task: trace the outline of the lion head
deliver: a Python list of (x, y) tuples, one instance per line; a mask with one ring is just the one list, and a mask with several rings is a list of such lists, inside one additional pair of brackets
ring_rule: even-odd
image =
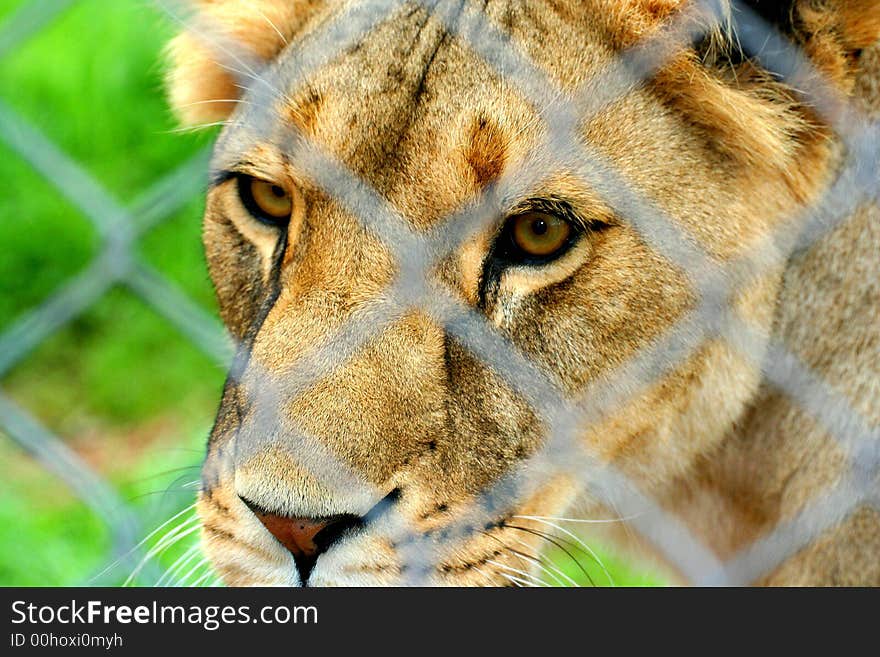
[[(729, 4), (668, 0), (500, 1), (199, 0), (188, 31), (172, 43), (171, 100), (186, 124), (224, 123), (214, 154), (204, 222), (204, 243), (224, 322), (239, 345), (208, 446), (199, 501), (205, 546), (227, 584), (509, 584), (510, 574), (538, 561), (542, 518), (559, 515), (584, 494), (583, 462), (625, 474), (648, 493), (684, 472), (696, 458), (711, 451), (757, 392), (760, 370), (705, 326), (730, 308), (769, 336), (782, 274), (782, 258), (749, 259), (794, 212), (815, 199), (833, 176), (841, 151), (824, 116), (738, 46)], [(789, 27), (821, 71), (845, 91), (856, 50), (878, 31), (863, 20), (871, 3), (787, 2)], [(639, 72), (633, 48), (653, 39), (660, 61)], [(748, 262), (733, 279), (715, 276), (717, 264)]]

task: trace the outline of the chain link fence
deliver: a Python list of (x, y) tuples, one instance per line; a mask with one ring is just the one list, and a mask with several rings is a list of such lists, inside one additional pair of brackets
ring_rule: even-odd
[[(258, 414), (267, 427), (277, 425), (278, 399), (307, 389), (413, 308), (433, 319), (520, 395), (548, 427), (544, 444), (523, 466), (486, 489), (441, 542), (418, 535), (401, 515), (385, 514), (385, 531), (398, 537), (411, 584), (421, 584), (451, 545), (468, 537), (478, 525), (560, 472), (577, 476), (595, 498), (613, 507), (692, 584), (737, 585), (755, 582), (864, 505), (880, 511), (880, 431), (785, 345), (773, 340), (767, 348), (760, 329), (733, 307), (731, 300), (749, 281), (830, 233), (860, 207), (877, 202), (880, 126), (841, 98), (798, 49), (744, 5), (734, 2), (732, 15), (724, 3), (693, 0), (658, 33), (624, 52), (613, 65), (572, 93), (559, 87), (503, 30), (467, 2), (438, 0), (369, 0), (344, 6), (336, 18), (315, 31), (284, 66), (265, 69), (251, 51), (187, 3), (156, 2), (169, 17), (202, 38), (251, 98), (243, 117), (255, 136), (275, 146), (394, 253), (400, 273), (379, 299), (301, 359), (283, 383), (261, 372)], [(721, 21), (732, 21), (743, 49), (802, 94), (844, 142), (848, 157), (837, 178), (819, 199), (733, 261), (720, 262), (582, 140), (577, 129), (625, 94), (643, 84), (684, 48), (699, 40)], [(455, 39), (481, 57), (526, 100), (546, 124), (546, 139), (524, 165), (492, 182), (478, 197), (427, 233), (417, 231), (370, 186), (292, 125), (279, 134), (270, 110), (281, 96), (406, 6), (423, 8)], [(522, 196), (540, 182), (549, 163), (574, 174), (637, 230), (646, 244), (684, 271), (700, 302), (659, 339), (618, 368), (610, 377), (573, 398), (479, 314), (430, 277), (438, 260), (500, 215), (499, 199)], [(763, 372), (765, 379), (806, 411), (848, 455), (848, 474), (797, 514), (724, 562), (617, 467), (588, 452), (574, 437), (680, 365), (708, 338), (721, 339)], [(218, 324), (133, 252), (142, 233), (174, 212), (204, 184), (210, 154), (205, 151), (156, 184), (129, 207), (121, 207), (99, 183), (6, 105), (0, 103), (0, 137), (92, 221), (103, 238), (103, 250), (83, 272), (0, 334), (0, 376), (113, 287), (121, 285), (162, 314), (210, 357), (227, 364), (234, 350)], [(143, 529), (112, 487), (74, 455), (58, 438), (0, 391), (0, 427), (69, 486), (108, 524), (114, 540), (110, 563), (135, 560)], [(287, 446), (324, 484), (361, 491), (366, 500), (379, 494), (364, 478), (327, 452), (318, 439), (301, 432)], [(43, 26), (71, 3), (50, 1), (29, 2), (0, 29), (0, 57)], [(533, 583), (525, 573), (510, 573), (514, 583)], [(239, 451), (260, 450), (264, 444), (238, 445)]]
[[(232, 348), (220, 324), (135, 253), (138, 239), (204, 191), (210, 151), (204, 150), (139, 195), (126, 208), (82, 165), (70, 157), (5, 102), (0, 100), (0, 139), (40, 174), (96, 227), (102, 245), (91, 263), (38, 306), (0, 331), (0, 381), (38, 346), (100, 300), (109, 290), (122, 287), (145, 302), (170, 321), (197, 347), (217, 362), (228, 363)], [(86, 580), (90, 583), (116, 582), (138, 562), (137, 552), (145, 532), (136, 513), (112, 486), (82, 460), (67, 445), (0, 389), (0, 427), (16, 442), (69, 487), (107, 526), (112, 543), (108, 564)], [(65, 12), (74, 1), (36, 0), (26, 3), (0, 27), (0, 58), (8, 54)], [(161, 573), (151, 564), (144, 574), (144, 581), (156, 581)]]

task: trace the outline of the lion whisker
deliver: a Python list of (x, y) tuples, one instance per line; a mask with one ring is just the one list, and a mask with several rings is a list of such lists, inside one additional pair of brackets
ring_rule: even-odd
[(225, 126), (230, 124), (230, 121), (223, 121), (209, 122), (191, 126), (186, 126), (167, 130), (166, 133), (170, 134), (173, 133), (189, 133), (217, 126)]
[(641, 512), (630, 515), (618, 517), (618, 518), (596, 519), (569, 518), (554, 516), (520, 515), (513, 516), (517, 518), (533, 520), (547, 520), (559, 522), (567, 522), (583, 524), (599, 524), (622, 523), (640, 517), (645, 514)]
[[(541, 571), (545, 572), (557, 582), (561, 586), (566, 585), (553, 571), (555, 570), (568, 579), (573, 585), (577, 586), (576, 582), (557, 569), (543, 559), (527, 552), (523, 552), (514, 548), (499, 538), (481, 529), (481, 533), (489, 538), (494, 540), (500, 544), (504, 549), (517, 556), (522, 563), (523, 559), (538, 567)], [(520, 539), (515, 538), (515, 540), (527, 549), (529, 549), (528, 545)]]
[(282, 40), (285, 46), (289, 46), (289, 41), (272, 20), (262, 11), (259, 8), (253, 1), (248, 3), (254, 11), (258, 14), (269, 24)]
[[(569, 530), (548, 520), (542, 518), (534, 517), (533, 519), (556, 529), (562, 532), (573, 539), (576, 545), (591, 556), (604, 572), (609, 581), (611, 586), (616, 586), (612, 576), (602, 561), (592, 548), (591, 548), (578, 536)], [(526, 516), (516, 516), (514, 517), (526, 518)]]
[(533, 574), (513, 567), (494, 560), (487, 560), (486, 563), (501, 569), (507, 570), (520, 576), (531, 582), (530, 586), (541, 586), (549, 588), (550, 584)]
[(207, 565), (210, 569), (209, 559), (205, 556), (202, 556), (191, 569), (173, 583), (173, 587), (182, 587), (187, 585), (187, 583), (199, 570)]
[(196, 503), (194, 502), (180, 511), (176, 514), (155, 528), (135, 545), (118, 558), (109, 564), (103, 569), (95, 575), (93, 579), (98, 579), (114, 568), (120, 565), (123, 560), (131, 556), (156, 534), (169, 524), (184, 514), (195, 509)]
[(247, 105), (253, 105), (250, 101), (243, 99), (206, 99), (204, 100), (195, 101), (178, 105), (178, 107), (183, 108), (206, 104), (227, 103)]
[(536, 587), (533, 583), (523, 580), (520, 578), (506, 574), (508, 573), (499, 572), (498, 574), (511, 582), (518, 587)]
[(198, 479), (193, 481), (184, 482), (178, 486), (173, 486), (174, 482), (164, 489), (145, 492), (135, 496), (130, 497), (128, 501), (136, 501), (148, 497), (156, 495), (163, 495), (175, 492), (182, 493), (186, 492), (187, 493), (199, 487), (201, 483)]
[(198, 553), (200, 546), (196, 544), (187, 549), (165, 572), (156, 582), (154, 586), (158, 587), (171, 580), (170, 579), (193, 559)]
[[(222, 62), (216, 62), (224, 69), (243, 77), (249, 78), (266, 86), (276, 99), (280, 99), (292, 104), (293, 102), (290, 96), (285, 92), (273, 85), (263, 76), (256, 73), (251, 70), (247, 72), (236, 69)], [(250, 88), (237, 84), (234, 85), (246, 93)]]
[(524, 557), (525, 558), (531, 556), (529, 555), (518, 551), (512, 548), (498, 537), (494, 536), (487, 531), (483, 530), (479, 530), (479, 533), (496, 542), (501, 545), (502, 549), (516, 555), (522, 563)]
[[(554, 582), (563, 587), (564, 583), (545, 560), (528, 554), (508, 546), (508, 550), (522, 561), (523, 559), (539, 569), (538, 572), (545, 573), (554, 580)], [(522, 542), (524, 546), (526, 544)]]
[(221, 44), (215, 34), (205, 34), (197, 30), (169, 6), (162, 2), (160, 4), (165, 12), (175, 21), (180, 24), (183, 28), (192, 32), (200, 37), (209, 41), (223, 53), (224, 53), (252, 73), (255, 73), (247, 63), (233, 52)]
[(192, 465), (173, 468), (153, 473), (153, 474), (135, 479), (130, 479), (126, 480), (128, 484), (132, 485), (145, 483), (164, 476), (180, 472), (191, 470), (201, 470), (201, 464), (194, 464)]
[(497, 586), (496, 582), (483, 570), (475, 565), (471, 567), (475, 571), (480, 575), (486, 580), (488, 586)]
[[(561, 586), (568, 586), (579, 587), (580, 585), (572, 578), (559, 568), (555, 566), (549, 561), (543, 558), (540, 558), (540, 566)], [(529, 545), (522, 540), (523, 539), (515, 538), (513, 540), (526, 547)]]
[(536, 536), (552, 544), (565, 553), (577, 566), (588, 580), (591, 586), (595, 586), (595, 583), (590, 574), (577, 558), (563, 545), (560, 538), (541, 531), (515, 525), (505, 523), (503, 526), (513, 529), (519, 530)]
[(198, 516), (196, 516), (183, 522), (179, 525), (171, 529), (148, 551), (125, 581), (122, 586), (128, 586), (151, 559), (160, 555), (173, 545), (192, 533), (201, 529)]
[(199, 586), (206, 580), (210, 577), (214, 575), (213, 571), (209, 567), (208, 571), (191, 584), (190, 586), (194, 588)]

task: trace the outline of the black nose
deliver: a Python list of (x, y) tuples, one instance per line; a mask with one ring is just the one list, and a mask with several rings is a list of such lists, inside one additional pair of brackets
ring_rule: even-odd
[(266, 511), (244, 499), (243, 500), (272, 535), (292, 554), (303, 585), (305, 586), (319, 556), (323, 553), (346, 532), (362, 526), (363, 518), (352, 515), (340, 515), (322, 518), (307, 518), (289, 517)]

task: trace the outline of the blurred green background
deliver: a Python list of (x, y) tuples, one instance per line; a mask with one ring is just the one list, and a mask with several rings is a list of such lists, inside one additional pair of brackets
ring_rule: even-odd
[[(110, 481), (141, 519), (144, 534), (192, 503), (204, 443), (225, 373), (172, 325), (126, 288), (117, 287), (42, 343), (0, 380), (0, 389), (64, 441), (86, 463)], [(100, 182), (123, 205), (130, 206), (143, 192), (210, 144), (214, 132), (180, 132), (166, 106), (162, 90), (162, 48), (174, 30), (172, 22), (149, 3), (141, 0), (77, 0), (38, 31), (0, 56), (0, 99)], [(65, 485), (20, 449), (0, 426), (0, 459), (3, 483), (0, 493), (0, 585), (54, 586), (84, 584), (106, 565), (110, 539), (107, 528)], [(88, 265), (102, 247), (101, 237), (88, 219), (0, 138), (0, 246), (0, 334)], [(217, 314), (199, 240), (202, 195), (196, 194), (184, 208), (143, 235), (137, 248), (139, 255), (212, 316)], [(592, 558), (569, 545), (577, 560), (559, 550), (552, 556), (560, 568), (581, 583), (608, 584), (609, 578)], [(657, 584), (660, 579), (601, 550), (599, 555), (617, 585)], [(182, 556), (193, 557), (175, 571), (178, 578), (198, 563), (191, 534), (156, 558), (160, 573)], [(29, 0), (0, 0), (0, 45), (3, 34)], [(155, 584), (155, 574), (134, 579), (136, 583)], [(123, 583), (126, 572), (113, 573), (111, 583)], [(186, 579), (192, 584), (204, 571), (197, 570)], [(155, 545), (160, 532), (145, 544)]]

